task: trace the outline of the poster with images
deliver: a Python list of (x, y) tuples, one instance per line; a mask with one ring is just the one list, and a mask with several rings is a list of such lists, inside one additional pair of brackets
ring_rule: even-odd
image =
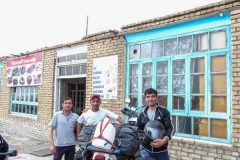
[(110, 56), (106, 57), (96, 58), (93, 60), (93, 68), (92, 87), (92, 93), (94, 94), (98, 94), (100, 95), (102, 99), (117, 99), (117, 84), (118, 64), (118, 56), (116, 55), (114, 56)]
[(22, 57), (9, 59), (7, 62), (7, 84), (9, 87), (16, 86), (26, 86), (41, 85), (42, 83), (42, 74), (43, 62), (42, 64), (43, 58), (43, 54), (41, 53), (37, 53), (35, 54), (34, 54)]

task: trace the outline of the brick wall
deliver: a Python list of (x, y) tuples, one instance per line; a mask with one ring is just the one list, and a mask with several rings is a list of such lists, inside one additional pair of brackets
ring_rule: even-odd
[(124, 37), (116, 35), (119, 33), (116, 31), (108, 31), (104, 32), (98, 33), (84, 37), (83, 39), (87, 44), (88, 48), (87, 61), (87, 67), (86, 88), (86, 108), (90, 108), (89, 100), (90, 96), (92, 93), (92, 75), (93, 59), (96, 58), (109, 56), (114, 55), (118, 55), (118, 80), (117, 84), (118, 84), (117, 98), (116, 100), (110, 99), (112, 100), (102, 100), (102, 102), (101, 106), (103, 106), (112, 111), (120, 115), (122, 115), (120, 111), (123, 107), (124, 103), (124, 99), (125, 77), (125, 56), (124, 58), (125, 52), (124, 47), (125, 43), (123, 38)]
[(233, 98), (232, 103), (232, 110), (233, 130), (233, 140), (234, 144), (233, 145), (234, 147), (238, 147), (238, 152), (240, 152), (240, 95), (240, 77), (239, 79), (240, 73), (240, 9), (236, 10), (231, 12), (231, 25), (232, 45), (232, 94)]
[(48, 128), (48, 124), (52, 116), (53, 106), (53, 96), (55, 65), (55, 54), (54, 50), (44, 51), (43, 66), (43, 83), (38, 89), (39, 94), (38, 107), (38, 112), (36, 118), (25, 117), (13, 115), (11, 115), (9, 111), (10, 105), (10, 89), (7, 85), (7, 79), (6, 58), (4, 64), (3, 71), (2, 76), (3, 74), (3, 83), (0, 94), (0, 124), (1, 130), (7, 130), (14, 133), (18, 132), (18, 133), (32, 137), (42, 139), (48, 139), (49, 132)]
[(124, 26), (121, 29), (121, 33), (123, 34), (148, 30), (161, 27), (183, 22), (188, 21), (199, 18), (217, 14), (223, 12), (235, 9), (240, 7), (240, 1), (238, 0), (229, 0), (225, 1), (225, 0), (220, 2), (207, 5), (199, 7), (184, 11), (176, 13), (171, 14), (163, 17), (157, 18), (152, 19)]

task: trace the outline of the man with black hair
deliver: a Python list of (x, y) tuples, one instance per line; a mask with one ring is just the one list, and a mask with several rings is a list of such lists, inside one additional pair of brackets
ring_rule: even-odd
[(149, 88), (144, 92), (145, 100), (147, 104), (144, 109), (144, 110), (138, 117), (137, 121), (137, 125), (139, 132), (144, 132), (145, 125), (150, 121), (158, 120), (161, 124), (163, 124), (165, 131), (162, 138), (158, 138), (151, 141), (143, 141), (140, 147), (141, 151), (140, 150), (141, 157), (146, 158), (144, 157), (149, 157), (153, 158), (157, 160), (169, 160), (168, 150), (167, 149), (168, 141), (170, 140), (174, 133), (174, 129), (169, 111), (164, 107), (159, 105), (157, 102), (157, 92), (154, 88)]
[(63, 155), (64, 153), (65, 155), (65, 160), (73, 160), (75, 153), (75, 148), (76, 136), (74, 132), (76, 128), (77, 120), (79, 116), (75, 113), (72, 113), (72, 108), (73, 106), (72, 99), (68, 97), (63, 100), (62, 107), (63, 107), (62, 111), (61, 111), (54, 113), (53, 117), (50, 123), (50, 152), (54, 155), (53, 160), (61, 160)]

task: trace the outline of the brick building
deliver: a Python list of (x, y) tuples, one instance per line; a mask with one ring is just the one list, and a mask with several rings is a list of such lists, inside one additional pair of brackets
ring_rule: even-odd
[(157, 89), (159, 93), (158, 95), (159, 103), (167, 108), (171, 112), (176, 133), (170, 144), (170, 149), (171, 159), (220, 159), (239, 159), (240, 155), (239, 140), (240, 133), (239, 116), (239, 77), (240, 31), (240, 2), (236, 0), (230, 1), (223, 1), (163, 17), (123, 26), (120, 34), (124, 35), (126, 42), (126, 83), (125, 90), (126, 96), (136, 100), (136, 105), (140, 106), (144, 104), (143, 97), (144, 90), (149, 87), (153, 87)]
[[(12, 94), (11, 87), (7, 86), (7, 69), (6, 65), (7, 59), (0, 61), (0, 71), (2, 67), (2, 82), (0, 96), (0, 126), (6, 129), (40, 137), (47, 137), (47, 128), (53, 112), (60, 110), (60, 101), (62, 97), (69, 96), (75, 97), (75, 112), (80, 113), (82, 108), (89, 108), (89, 98), (92, 93), (100, 93), (103, 99), (102, 105), (107, 108), (121, 115), (120, 110), (124, 107), (124, 98), (129, 97), (134, 101), (136, 106), (144, 106), (143, 95), (144, 88), (153, 87), (159, 91), (159, 103), (168, 108), (173, 117), (176, 133), (169, 145), (171, 159), (206, 159), (210, 160), (231, 159), (239, 160), (240, 154), (240, 126), (239, 77), (240, 31), (240, 2), (236, 0), (230, 0), (207, 5), (182, 12), (125, 26), (119, 31), (111, 30), (90, 35), (83, 37), (81, 41), (65, 45), (61, 45), (31, 53), (42, 53), (43, 57), (42, 83), (38, 88), (37, 115), (31, 117), (13, 113), (11, 109), (12, 104), (11, 100)], [(79, 69), (73, 69), (79, 65)], [(141, 111), (141, 107), (137, 108)]]

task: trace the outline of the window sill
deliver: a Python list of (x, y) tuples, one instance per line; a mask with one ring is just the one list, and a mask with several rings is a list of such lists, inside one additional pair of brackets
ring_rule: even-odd
[(232, 144), (228, 144), (217, 142), (213, 142), (205, 140), (192, 139), (188, 138), (178, 137), (172, 137), (172, 140), (175, 142), (180, 142), (187, 143), (193, 145), (205, 147), (219, 148), (228, 149), (233, 147), (233, 145)]
[(29, 115), (18, 113), (14, 112), (16, 113), (13, 112), (8, 115), (12, 116), (19, 117), (31, 119), (37, 120), (37, 115)]

